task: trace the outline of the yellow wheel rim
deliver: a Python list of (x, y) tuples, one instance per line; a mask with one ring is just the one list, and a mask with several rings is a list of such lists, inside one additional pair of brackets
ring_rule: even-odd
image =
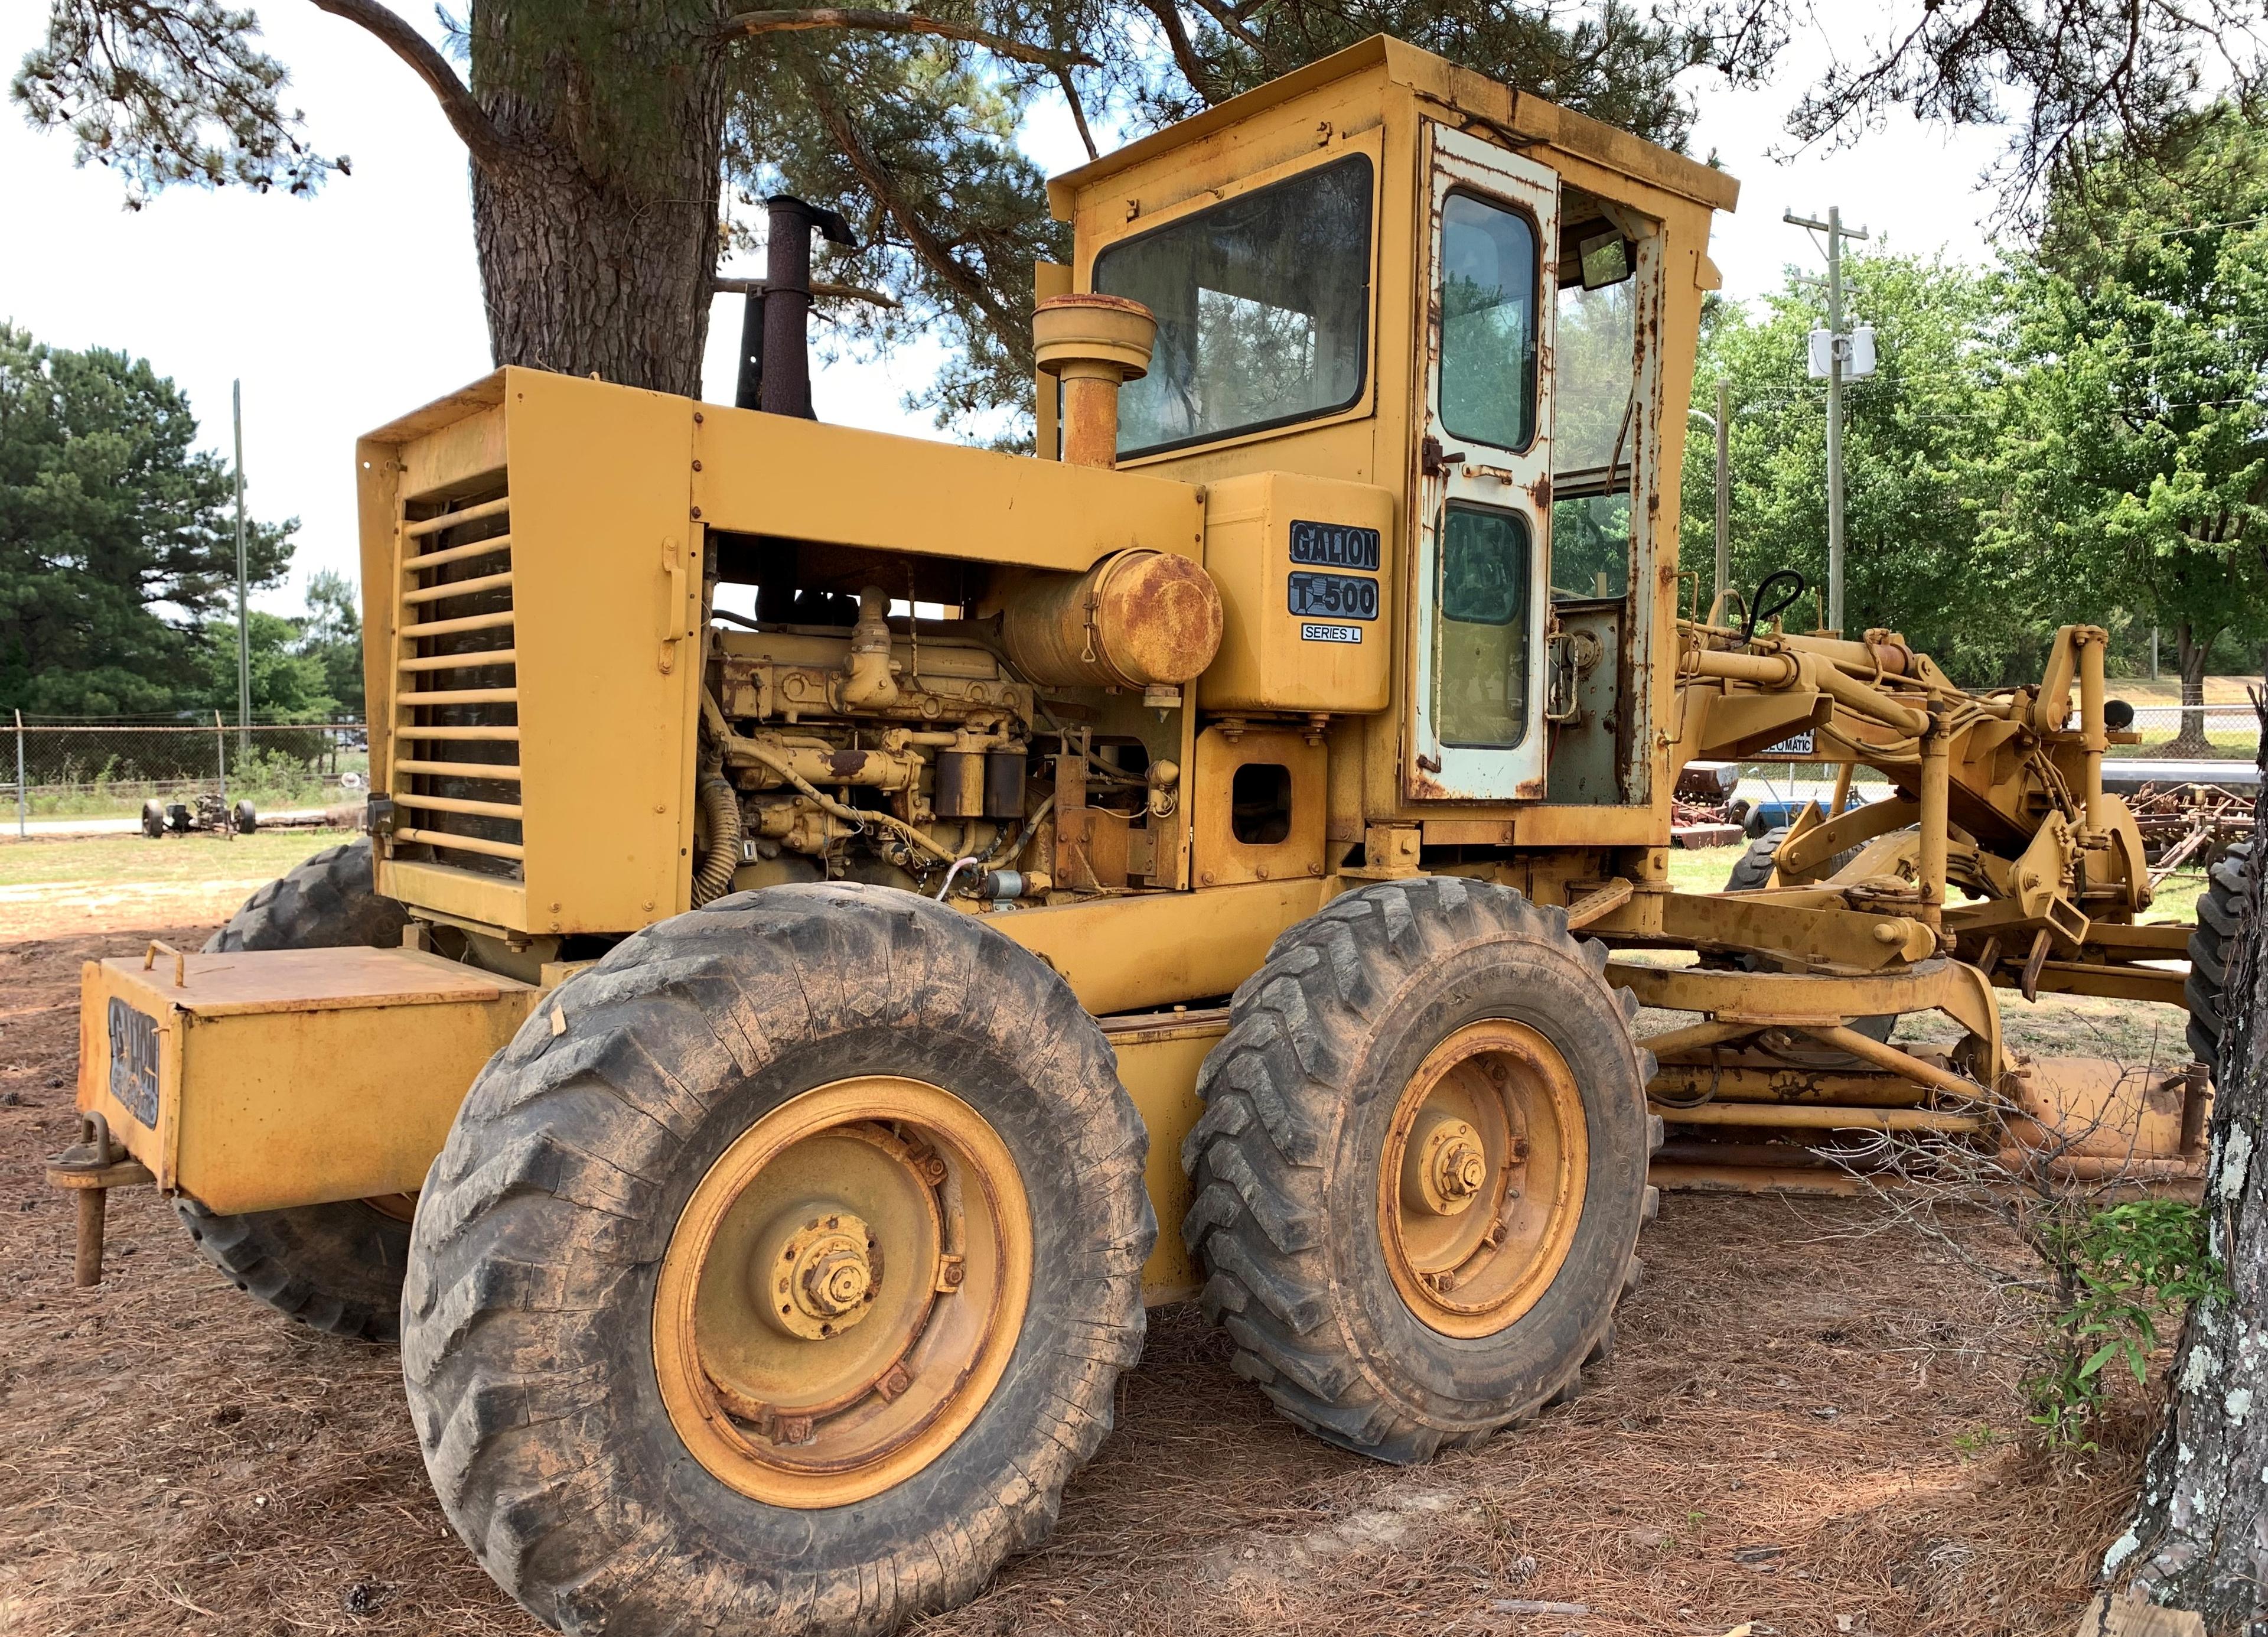
[(878, 1494), (920, 1471), (952, 1444), (988, 1402), (1011, 1357), (1030, 1294), (1033, 1243), (1028, 1202), (1015, 1161), (990, 1124), (961, 1099), (920, 1080), (877, 1075), (840, 1081), (801, 1094), (765, 1116), (726, 1148), (693, 1191), (665, 1252), (655, 1297), (653, 1340), (659, 1384), (672, 1424), (692, 1454), (718, 1478), (761, 1502), (799, 1508), (837, 1507)]
[(1430, 1327), (1451, 1337), (1480, 1338), (1502, 1330), (1533, 1308), (1565, 1262), (1583, 1207), (1587, 1170), (1587, 1132), (1579, 1089), (1564, 1058), (1538, 1031), (1518, 1022), (1491, 1019), (1458, 1029), (1429, 1054), (1396, 1102), (1379, 1173), (1378, 1221), (1390, 1274), (1411, 1312)]

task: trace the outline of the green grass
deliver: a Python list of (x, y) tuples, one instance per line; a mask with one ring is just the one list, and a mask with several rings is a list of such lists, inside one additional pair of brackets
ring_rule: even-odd
[(2105, 754), (2108, 759), (2127, 759), (2227, 760), (2249, 764), (2254, 759), (2259, 741), (2258, 729), (2250, 726), (2225, 727), (2215, 726), (2206, 728), (2207, 749), (2195, 755), (2173, 753), (2169, 748), (2176, 732), (2154, 729), (2153, 735), (2139, 745), (2112, 745)]
[(0, 846), (0, 887), (125, 882), (187, 882), (272, 878), (283, 874), (312, 854), (350, 838), (350, 832), (330, 830), (292, 830), (260, 833), (228, 839), (202, 833), (152, 839), (136, 834), (9, 841)]
[(1668, 868), (1671, 885), (1678, 892), (1711, 893), (1723, 890), (1731, 870), (1744, 854), (1748, 844), (1744, 840), (1741, 844), (1705, 849), (1671, 848), (1668, 854)]

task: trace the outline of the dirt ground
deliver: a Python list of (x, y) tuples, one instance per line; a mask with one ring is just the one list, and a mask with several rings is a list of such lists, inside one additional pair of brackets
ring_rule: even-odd
[[(1647, 1279), (1623, 1309), (1620, 1351), (1579, 1400), (1484, 1447), (1418, 1469), (1390, 1469), (1332, 1450), (1277, 1419), (1193, 1308), (1156, 1311), (1143, 1366), (1123, 1384), (1118, 1429), (1069, 1490), (1053, 1541), (1008, 1567), (977, 1603), (917, 1626), (924, 1634), (1477, 1633), (1631, 1637), (1656, 1633), (1911, 1633), (2066, 1637), (2088, 1596), (2089, 1574), (2132, 1495), (2147, 1419), (2138, 1405), (2077, 1467), (2056, 1470), (2018, 1449), (2021, 1309), (1960, 1262), (1895, 1233), (1866, 1202), (1670, 1195), (1643, 1246)], [(40, 1183), (39, 1161), (72, 1139), (77, 969), (86, 957), (139, 952), (151, 937), (194, 948), (205, 924), (84, 931), (68, 899), (41, 936), (0, 944), (0, 1634), (535, 1633), (539, 1628), (495, 1589), (446, 1525), (423, 1478), (392, 1352), (306, 1332), (238, 1293), (198, 1258), (162, 1201), (134, 1190), (113, 1196), (110, 1282), (87, 1293), (70, 1285), (70, 1206)], [(1581, 1605), (1585, 1613), (1496, 1609), (1498, 1602)]]

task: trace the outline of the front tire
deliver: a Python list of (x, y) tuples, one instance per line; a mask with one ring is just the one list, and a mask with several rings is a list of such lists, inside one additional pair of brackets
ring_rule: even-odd
[(2218, 1076), (2220, 1043), (2226, 1023), (2222, 1014), (2228, 977), (2227, 966), (2250, 913), (2251, 842), (2235, 842), (2209, 869), (2206, 888), (2197, 903), (2197, 925), (2188, 946), (2191, 971), (2184, 987), (2188, 1010), (2187, 1041), (2194, 1058), (2207, 1065)]
[(1584, 1363), (1609, 1350), (1615, 1303), (1636, 1279), (1635, 1241), (1653, 1200), (1646, 1173), (1660, 1132), (1644, 1095), (1653, 1066), (1631, 1035), (1636, 1001), (1604, 981), (1604, 947), (1571, 936), (1563, 913), (1491, 884), (1441, 876), (1377, 884), (1342, 897), (1279, 939), (1263, 968), (1233, 997), (1230, 1030), (1204, 1062), (1198, 1088), (1207, 1109), (1182, 1150), (1194, 1190), (1183, 1238), (1205, 1274), (1203, 1306), (1238, 1345), (1233, 1364), (1293, 1420), (1340, 1446), (1396, 1463), (1427, 1459), (1444, 1443), (1472, 1443), (1574, 1390)]
[[(834, 883), (742, 893), (640, 932), (549, 999), (476, 1082), (431, 1175), (416, 1226), (404, 1317), (404, 1376), (428, 1469), (448, 1517), (499, 1583), (540, 1619), (563, 1631), (869, 1633), (974, 1596), (1007, 1553), (1036, 1545), (1051, 1529), (1064, 1484), (1109, 1430), (1116, 1379), (1138, 1359), (1144, 1327), (1139, 1277), (1156, 1233), (1141, 1175), (1147, 1141), (1100, 1029), (1052, 971), (976, 919), (895, 890)], [(939, 1255), (939, 1222), (966, 1223), (956, 1260)]]

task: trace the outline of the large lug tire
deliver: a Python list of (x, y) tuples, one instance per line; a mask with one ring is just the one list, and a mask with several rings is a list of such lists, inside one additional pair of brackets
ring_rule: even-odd
[(2192, 1057), (2218, 1073), (2220, 1041), (2225, 1026), (2222, 1007), (2228, 976), (2227, 966), (2250, 912), (2251, 842), (2234, 843), (2209, 869), (2207, 885), (2197, 903), (2197, 925), (2187, 947), (2191, 970), (2184, 991), (2189, 1014), (2187, 1040)]
[[(1156, 1235), (1142, 1175), (1147, 1139), (1101, 1029), (1050, 970), (976, 919), (891, 889), (834, 882), (734, 895), (635, 934), (547, 1000), (476, 1081), (429, 1177), (414, 1231), (402, 1345), (409, 1398), (428, 1469), (448, 1518), (499, 1583), (540, 1619), (563, 1631), (864, 1634), (974, 1596), (1003, 1559), (1049, 1532), (1064, 1485), (1110, 1428), (1114, 1383), (1138, 1359), (1144, 1331), (1140, 1273)], [(893, 1235), (919, 1235), (924, 1207), (901, 1212), (905, 1164), (957, 1204), (964, 1261), (949, 1269)], [(893, 1422), (902, 1405), (932, 1419)]]
[(175, 1209), (202, 1255), (247, 1292), (294, 1319), (335, 1335), (387, 1344), (398, 1338), (400, 1298), (409, 1253), (410, 1200), (399, 1197), (233, 1215), (216, 1215), (187, 1198), (175, 1199)]
[[(1787, 838), (1788, 826), (1774, 827), (1753, 839), (1741, 859), (1734, 862), (1723, 889), (1729, 892), (1763, 889), (1770, 883), (1778, 848)], [(1855, 845), (1836, 855), (1830, 861), (1830, 873), (1843, 866), (1860, 851)]]
[[(229, 1216), (214, 1214), (187, 1198), (175, 1199), (174, 1207), (201, 1253), (239, 1287), (295, 1319), (336, 1335), (386, 1343), (394, 1340), (409, 1243), (409, 1199), (395, 1197), (372, 1201), (356, 1200)], [(318, 852), (282, 878), (260, 889), (203, 947), (205, 952), (398, 945), (406, 917), (401, 905), (372, 892), (370, 841), (365, 837)]]
[(318, 852), (279, 879), (256, 890), (203, 948), (206, 952), (350, 947), (387, 948), (398, 946), (408, 917), (402, 905), (373, 892), (372, 842), (365, 837)]
[(1751, 841), (1741, 858), (1732, 866), (1724, 888), (1725, 891), (1745, 891), (1760, 889), (1769, 885), (1778, 849), (1787, 835), (1787, 827), (1783, 825), (1769, 830)]
[(1203, 1306), (1237, 1344), (1233, 1364), (1292, 1419), (1336, 1444), (1393, 1462), (1422, 1461), (1445, 1444), (1473, 1443), (1576, 1390), (1583, 1365), (1609, 1351), (1615, 1304), (1637, 1280), (1636, 1239), (1653, 1202), (1646, 1169), (1661, 1128), (1647, 1113), (1645, 1089), (1654, 1066), (1631, 1036), (1636, 999), (1606, 983), (1604, 947), (1570, 935), (1564, 913), (1492, 885), (1443, 876), (1377, 884), (1344, 896), (1283, 936), (1232, 1000), (1230, 1030), (1204, 1061), (1198, 1087), (1206, 1110), (1183, 1146), (1194, 1196), (1182, 1234), (1204, 1277)]

